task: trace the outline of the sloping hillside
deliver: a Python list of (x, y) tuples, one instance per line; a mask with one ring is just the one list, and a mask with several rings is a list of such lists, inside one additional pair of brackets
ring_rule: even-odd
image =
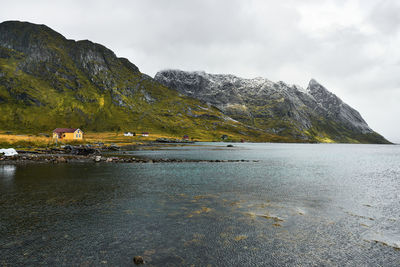
[(162, 85), (150, 77), (140, 72), (136, 66), (124, 58), (118, 58), (112, 51), (101, 45), (86, 40), (82, 41), (69, 40), (46, 26), (24, 22), (8, 21), (0, 24), (0, 129), (30, 132), (49, 131), (57, 127), (76, 127), (93, 131), (155, 131), (177, 136), (185, 134), (199, 138), (218, 138), (223, 134), (229, 134), (239, 138), (269, 141), (295, 141), (289, 138), (283, 138), (260, 131), (232, 120), (215, 108), (192, 98), (184, 96)]

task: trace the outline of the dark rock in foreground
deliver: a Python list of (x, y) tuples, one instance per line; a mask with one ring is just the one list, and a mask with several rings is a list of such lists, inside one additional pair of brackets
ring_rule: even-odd
[(133, 258), (133, 262), (138, 265), (140, 264), (144, 264), (144, 260), (142, 256), (136, 256)]

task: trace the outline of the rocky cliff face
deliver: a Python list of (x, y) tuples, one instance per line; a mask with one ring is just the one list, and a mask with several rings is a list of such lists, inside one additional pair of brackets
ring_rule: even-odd
[(275, 134), (311, 141), (358, 142), (387, 143), (384, 138), (370, 129), (359, 113), (314, 80), (310, 81), (307, 90), (295, 85), (289, 85), (282, 82), (275, 83), (263, 78), (245, 79), (230, 75), (209, 74), (204, 72), (188, 72), (177, 70), (167, 70), (156, 73), (155, 80), (185, 95), (190, 96), (217, 107), (225, 114), (234, 119)]
[(361, 116), (359, 112), (352, 108), (341, 100), (337, 96), (330, 92), (316, 81), (313, 78), (309, 83), (307, 90), (308, 94), (314, 98), (315, 102), (313, 105), (319, 105), (322, 109), (320, 115), (325, 117), (334, 121), (345, 125), (352, 130), (364, 134), (372, 133), (372, 130), (367, 124)]
[(147, 75), (141, 73), (137, 67), (126, 59), (117, 57), (112, 51), (101, 45), (86, 40), (82, 41), (69, 40), (46, 26), (23, 22), (10, 21), (0, 23), (0, 130), (14, 130), (32, 132), (49, 131), (57, 127), (78, 127), (85, 130), (106, 131), (147, 131), (179, 136), (187, 134), (191, 137), (199, 138), (218, 139), (223, 134), (254, 140), (294, 141), (262, 132), (232, 120), (215, 108), (205, 105), (197, 100), (179, 95), (179, 93), (162, 85)]

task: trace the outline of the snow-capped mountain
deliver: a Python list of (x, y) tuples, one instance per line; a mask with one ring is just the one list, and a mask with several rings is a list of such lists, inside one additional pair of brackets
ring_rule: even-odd
[(296, 85), (289, 85), (283, 82), (273, 82), (264, 78), (245, 79), (233, 75), (211, 74), (203, 72), (189, 72), (178, 70), (165, 70), (158, 72), (155, 76), (155, 80), (170, 88), (174, 89), (184, 95), (196, 98), (218, 108), (225, 114), (237, 120), (268, 132), (284, 136), (289, 136), (299, 139), (330, 142), (373, 142), (384, 143), (389, 142), (371, 129), (358, 112), (345, 103), (339, 98), (313, 79), (309, 83), (307, 90)]

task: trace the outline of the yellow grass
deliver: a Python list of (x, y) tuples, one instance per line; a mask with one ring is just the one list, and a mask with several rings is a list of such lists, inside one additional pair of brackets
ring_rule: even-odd
[[(145, 137), (142, 136), (141, 133), (137, 133), (136, 136), (126, 137), (123, 133), (107, 132), (85, 132), (84, 135), (84, 142), (89, 143), (94, 143), (99, 142), (107, 144), (107, 143), (126, 144), (135, 144), (143, 142), (154, 141), (159, 138), (181, 139), (184, 137), (181, 135), (173, 135), (162, 133), (149, 133), (149, 136)], [(244, 138), (242, 135), (226, 132), (219, 131), (215, 138), (211, 137), (209, 133), (207, 134), (198, 134), (194, 137), (194, 141), (201, 141), (205, 142), (210, 141), (221, 141), (220, 136), (225, 135), (229, 136), (229, 139), (239, 141)], [(190, 135), (189, 138), (193, 138)]]
[[(63, 140), (58, 142), (58, 144), (66, 144), (71, 143), (75, 144), (94, 143), (100, 143), (109, 144), (114, 143), (119, 145), (134, 144), (139, 144), (143, 142), (153, 141), (159, 138), (172, 138), (181, 139), (183, 136), (172, 136), (163, 134), (151, 133), (146, 137), (141, 136), (141, 134), (137, 134), (137, 136), (127, 137), (122, 134), (124, 133), (106, 132), (88, 132), (84, 134), (84, 141), (79, 141), (75, 140), (67, 141)], [(50, 147), (56, 145), (55, 141), (52, 137), (38, 136), (40, 135), (14, 134), (8, 134), (4, 132), (0, 132), (0, 148), (9, 147), (25, 147), (23, 148), (32, 147)]]
[(0, 133), (0, 142), (3, 146), (8, 144), (10, 146), (17, 145), (24, 146), (44, 146), (52, 144), (52, 138), (50, 137), (41, 136), (29, 135), (14, 135), (10, 134)]
[(317, 142), (326, 143), (335, 143), (335, 141), (327, 137), (322, 137), (316, 136), (315, 138), (319, 141)]
[(145, 137), (138, 133), (136, 136), (126, 136), (122, 133), (108, 132), (100, 132), (102, 133), (94, 132), (89, 132), (84, 134), (84, 141), (88, 143), (94, 143), (99, 142), (107, 144), (108, 143), (128, 144), (146, 142), (150, 141), (154, 141), (159, 138), (168, 138), (181, 139), (183, 136), (173, 136), (164, 134), (154, 133), (149, 133), (149, 136)]
[[(149, 136), (143, 137), (140, 132), (135, 136), (126, 136), (121, 132), (84, 132), (84, 139), (81, 141), (75, 140), (67, 141), (63, 140), (58, 142), (58, 145), (63, 144), (84, 144), (88, 143), (91, 144), (96, 143), (113, 144), (124, 145), (145, 143), (150, 141), (154, 141), (159, 138), (182, 139), (183, 136), (170, 135), (163, 133), (149, 133)], [(47, 133), (50, 137), (32, 134), (11, 134), (8, 132), (0, 131), (0, 148), (9, 147), (29, 148), (30, 147), (51, 147), (56, 145), (55, 140), (53, 140), (51, 131)], [(195, 141), (220, 141), (219, 136), (226, 134), (233, 140), (239, 141), (243, 137), (237, 134), (219, 131), (217, 135), (219, 137), (211, 137), (209, 133), (204, 133), (202, 132), (195, 136)], [(190, 139), (193, 136), (189, 136)]]

